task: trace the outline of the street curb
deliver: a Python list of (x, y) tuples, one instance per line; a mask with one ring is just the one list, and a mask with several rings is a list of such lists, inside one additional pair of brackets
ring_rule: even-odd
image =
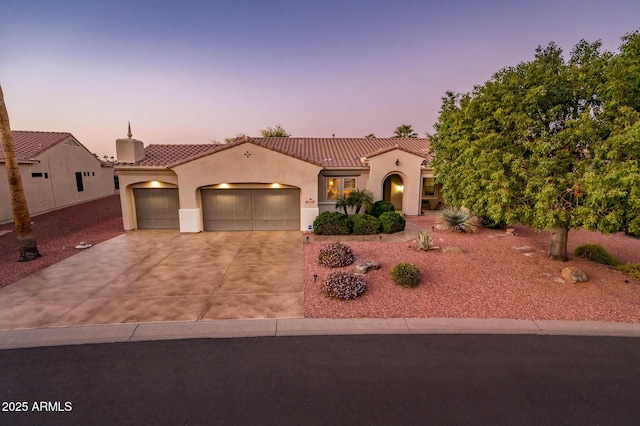
[(225, 338), (339, 335), (405, 334), (425, 334), (546, 335), (581, 336), (640, 337), (640, 324), (607, 322), (494, 319), (405, 318), (377, 319), (333, 319), (292, 318), (288, 319), (214, 320), (201, 321), (115, 324), (0, 331), (0, 349), (11, 349), (69, 345), (203, 338)]

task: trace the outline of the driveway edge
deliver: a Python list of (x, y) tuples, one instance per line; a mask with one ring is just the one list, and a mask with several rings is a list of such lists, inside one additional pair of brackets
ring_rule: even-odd
[(284, 319), (218, 320), (176, 322), (112, 324), (0, 331), (0, 349), (10, 349), (68, 345), (204, 338), (282, 337), (289, 336), (383, 334), (499, 334), (634, 337), (640, 337), (640, 324), (607, 322), (494, 319), (405, 318), (377, 319), (335, 319), (291, 318)]

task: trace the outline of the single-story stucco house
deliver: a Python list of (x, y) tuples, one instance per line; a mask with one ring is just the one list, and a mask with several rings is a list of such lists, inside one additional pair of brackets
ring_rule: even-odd
[(440, 187), (434, 181), (433, 171), (429, 166), (429, 140), (422, 138), (260, 138), (244, 137), (228, 144), (144, 145), (130, 136), (116, 141), (117, 155), (116, 172), (119, 179), (124, 229), (178, 229), (182, 232), (230, 230), (310, 230), (315, 218), (324, 211), (335, 211), (335, 201), (340, 196), (346, 196), (354, 189), (369, 190), (377, 201), (382, 199), (392, 202), (398, 211), (408, 215), (420, 215), (424, 210), (437, 208), (442, 202)]
[[(30, 214), (32, 216), (115, 194), (114, 179), (114, 170), (112, 164), (99, 160), (70, 133), (62, 132), (11, 131), (24, 190)], [(12, 208), (4, 156), (0, 148), (0, 224), (13, 222)]]

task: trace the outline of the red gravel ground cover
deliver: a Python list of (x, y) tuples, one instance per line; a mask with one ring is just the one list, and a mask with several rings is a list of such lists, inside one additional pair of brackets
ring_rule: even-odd
[[(441, 251), (417, 252), (414, 242), (348, 242), (359, 261), (370, 260), (381, 262), (381, 269), (366, 273), (367, 290), (357, 299), (344, 301), (328, 298), (322, 293), (321, 284), (325, 277), (334, 270), (318, 265), (317, 258), (321, 243), (305, 244), (305, 316), (335, 318), (391, 318), (398, 317), (499, 318), (551, 320), (583, 320), (629, 322), (640, 322), (640, 282), (612, 268), (570, 255), (569, 262), (552, 261), (546, 257), (549, 239), (549, 232), (538, 232), (523, 226), (514, 226), (518, 235), (506, 237), (504, 231), (479, 228), (477, 234), (461, 234), (435, 230), (436, 245), (460, 247), (465, 253), (445, 253)], [(582, 230), (569, 232), (569, 249), (571, 254), (577, 245), (585, 243), (600, 243), (623, 263), (640, 263), (640, 240), (621, 234), (607, 236)], [(405, 288), (392, 283), (389, 270), (398, 262), (416, 263), (420, 270), (420, 282), (416, 288)], [(588, 282), (573, 284), (563, 282), (560, 274), (561, 268), (574, 265), (586, 272), (589, 278)], [(408, 218), (412, 222), (431, 231), (438, 218), (434, 216)], [(525, 256), (522, 246), (530, 246), (533, 250)], [(314, 273), (319, 276), (316, 283), (313, 278)], [(341, 269), (350, 271), (352, 266)]]
[(123, 228), (119, 195), (114, 195), (105, 198), (77, 205), (37, 216), (31, 218), (41, 258), (28, 262), (17, 262), (19, 255), (17, 244), (14, 223), (0, 225), (0, 231), (7, 230), (14, 231), (0, 237), (0, 288), (21, 279), (32, 273), (45, 268), (79, 252), (75, 247), (79, 242), (86, 242), (94, 245), (124, 233)]
[[(436, 246), (459, 246), (465, 253), (417, 252), (413, 242), (348, 242), (359, 260), (375, 260), (382, 264), (381, 269), (366, 274), (367, 291), (357, 300), (341, 301), (328, 298), (321, 291), (322, 280), (333, 270), (317, 265), (317, 256), (321, 243), (305, 244), (305, 317), (342, 318), (443, 317), (577, 320), (640, 322), (640, 282), (612, 268), (570, 255), (568, 263), (546, 259), (549, 233), (535, 231), (523, 226), (515, 226), (518, 236), (505, 237), (503, 231), (480, 228), (474, 235), (435, 231)], [(14, 232), (0, 236), (0, 288), (77, 253), (76, 245), (83, 240), (94, 245), (123, 233), (119, 197), (114, 196), (33, 217), (34, 229), (42, 258), (29, 262), (17, 263), (18, 251)], [(623, 263), (640, 263), (640, 240), (621, 234), (607, 236), (582, 230), (569, 232), (569, 252), (581, 243), (600, 243)], [(418, 287), (410, 289), (395, 285), (390, 278), (389, 270), (399, 261), (415, 263), (420, 269), (421, 277)], [(566, 266), (577, 266), (588, 274), (589, 282), (572, 284), (561, 281), (560, 270)], [(436, 216), (408, 218), (414, 223), (430, 231), (436, 223)], [(528, 256), (513, 247), (531, 246), (533, 250)], [(14, 230), (13, 224), (0, 225), (0, 230)], [(314, 284), (313, 274), (319, 275)]]

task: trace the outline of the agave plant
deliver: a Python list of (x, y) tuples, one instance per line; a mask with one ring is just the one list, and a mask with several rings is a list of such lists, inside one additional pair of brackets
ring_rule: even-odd
[(477, 230), (471, 212), (467, 209), (463, 207), (457, 208), (449, 206), (445, 208), (441, 211), (441, 223), (449, 230), (457, 232), (469, 233), (473, 233)]
[(429, 231), (422, 231), (422, 229), (419, 233), (417, 243), (417, 247), (419, 251), (430, 251), (433, 246), (433, 236), (432, 236), (427, 232)]

